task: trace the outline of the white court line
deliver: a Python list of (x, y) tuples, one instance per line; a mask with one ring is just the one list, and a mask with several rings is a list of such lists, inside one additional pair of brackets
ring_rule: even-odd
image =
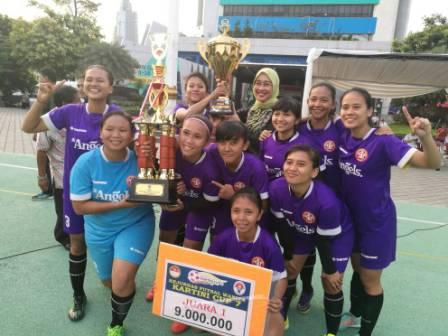
[(1, 163), (0, 162), (0, 166), (15, 168), (30, 170), (33, 170), (37, 171), (37, 168), (33, 167), (22, 166), (9, 164)]
[(440, 222), (425, 220), (418, 219), (406, 217), (397, 217), (398, 220), (401, 220), (414, 222), (426, 224), (431, 225), (448, 225), (448, 223)]

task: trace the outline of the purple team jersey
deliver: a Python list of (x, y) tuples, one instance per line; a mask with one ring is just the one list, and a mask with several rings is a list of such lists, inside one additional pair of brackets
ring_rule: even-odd
[(269, 193), (270, 197), (271, 211), (277, 219), (285, 219), (289, 226), (295, 229), (297, 233), (295, 247), (293, 253), (297, 255), (306, 255), (311, 253), (315, 249), (317, 235), (331, 237), (331, 245), (332, 259), (336, 267), (339, 272), (344, 272), (353, 248), (353, 230), (351, 218), (348, 210), (345, 204), (339, 200), (332, 189), (324, 183), (320, 181), (312, 181), (308, 191), (304, 196), (300, 198), (294, 195), (289, 186), (285, 178), (281, 177), (270, 184)]
[(342, 196), (349, 208), (352, 214), (356, 235), (355, 248), (361, 252), (361, 264), (365, 267), (371, 269), (383, 269), (395, 260), (396, 240), (396, 210), (390, 194), (390, 186), (391, 166), (396, 165), (403, 169), (417, 150), (404, 143), (394, 136), (384, 135), (379, 136), (375, 134), (376, 129), (372, 128), (363, 139), (355, 139), (348, 131), (341, 139), (339, 150), (339, 166), (342, 174), (341, 187)]
[[(214, 161), (208, 153), (204, 152), (198, 161), (194, 163), (189, 162), (183, 158), (179, 149), (176, 153), (176, 172), (181, 175), (186, 187), (186, 192), (182, 195), (182, 201), (186, 204), (202, 197), (210, 202), (219, 202), (219, 190), (216, 186), (212, 184), (212, 181), (219, 181), (218, 171)], [(162, 211), (160, 222), (160, 228), (164, 230), (178, 230), (183, 224), (187, 225), (186, 238), (197, 241), (203, 241), (210, 226), (211, 226), (213, 217), (211, 209), (204, 209), (199, 214), (196, 210), (189, 213), (182, 211), (170, 212)]]
[[(242, 153), (242, 158), (239, 165), (235, 171), (232, 171), (228, 169), (218, 152), (217, 145), (213, 145), (209, 147), (208, 151), (215, 161), (217, 165), (222, 184), (231, 184), (236, 192), (237, 191), (245, 187), (253, 187), (259, 194), (262, 200), (268, 199), (268, 179), (266, 170), (262, 161), (256, 156), (246, 152)], [(228, 200), (221, 200), (215, 216), (216, 221), (214, 229), (214, 234), (218, 234), (226, 228), (233, 226), (230, 217), (230, 208)], [(264, 227), (266, 219), (263, 218), (260, 224)]]
[[(78, 158), (84, 153), (101, 146), (100, 131), (100, 125), (104, 115), (100, 113), (89, 113), (87, 110), (87, 104), (69, 104), (64, 106), (54, 109), (41, 117), (46, 126), (51, 130), (55, 130), (66, 129), (66, 139), (64, 159), (64, 172), (63, 176), (64, 194), (64, 202), (63, 202), (65, 222), (65, 231), (72, 234), (84, 233), (83, 222), (83, 217), (75, 214), (70, 201), (70, 186), (69, 182), (71, 169)], [(110, 106), (106, 105), (105, 113), (121, 109), (115, 105)]]
[(225, 230), (217, 236), (215, 238), (208, 251), (209, 253), (220, 256), (237, 260), (246, 263), (273, 270), (274, 272), (272, 281), (276, 281), (286, 277), (286, 273), (284, 265), (283, 255), (278, 244), (268, 232), (258, 226), (255, 238), (253, 242), (245, 242), (239, 240), (238, 233), (235, 228), (229, 228)]
[(271, 181), (283, 175), (283, 171), (282, 169), (286, 153), (289, 148), (294, 145), (302, 144), (306, 144), (312, 146), (312, 142), (305, 136), (298, 132), (295, 133), (290, 139), (282, 141), (277, 139), (277, 132), (274, 132), (270, 137), (260, 142), (260, 150), (259, 154), (262, 161), (263, 160), (265, 164), (269, 179)]
[(309, 139), (310, 139), (312, 147), (319, 152), (321, 159), (320, 163), (321, 165), (321, 171), (323, 171), (323, 179), (334, 191), (338, 192), (340, 188), (340, 172), (338, 168), (338, 150), (340, 138), (344, 128), (340, 119), (335, 121), (329, 120), (325, 128), (321, 129), (313, 129), (311, 125), (310, 121), (299, 125), (299, 133)]

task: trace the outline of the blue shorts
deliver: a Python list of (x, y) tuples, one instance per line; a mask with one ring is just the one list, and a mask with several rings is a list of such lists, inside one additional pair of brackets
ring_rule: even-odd
[(391, 228), (389, 232), (385, 233), (380, 231), (355, 232), (354, 253), (360, 253), (360, 263), (363, 268), (374, 270), (380, 270), (389, 266), (396, 258), (396, 229)]
[(84, 219), (82, 215), (77, 215), (74, 210), (70, 198), (69, 192), (67, 192), (65, 187), (63, 197), (63, 204), (64, 226), (64, 231), (68, 234), (84, 234)]
[(127, 261), (136, 265), (140, 265), (143, 261), (152, 244), (154, 233), (154, 217), (152, 217), (152, 222), (140, 222), (129, 226), (120, 231), (101, 240), (96, 237), (91, 237), (87, 232), (85, 237), (89, 253), (94, 263), (98, 277), (102, 280), (106, 280), (111, 279), (113, 260), (116, 259)]
[[(353, 250), (354, 238), (354, 232), (352, 228), (348, 230), (336, 236), (331, 239), (331, 245), (332, 259), (336, 268), (338, 272), (344, 273)], [(312, 254), (316, 246), (315, 240), (313, 239), (305, 238), (301, 235), (297, 235), (294, 251), (294, 255), (307, 255)]]

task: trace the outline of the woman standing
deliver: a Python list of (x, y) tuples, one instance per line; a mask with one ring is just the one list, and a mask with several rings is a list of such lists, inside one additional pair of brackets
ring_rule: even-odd
[(139, 266), (143, 261), (153, 241), (155, 220), (152, 205), (144, 205), (127, 202), (129, 178), (138, 174), (137, 159), (134, 152), (128, 149), (128, 145), (133, 141), (134, 127), (130, 116), (120, 111), (116, 111), (106, 114), (101, 125), (100, 137), (103, 143), (101, 147), (84, 154), (78, 159), (72, 170), (70, 179), (72, 204), (77, 214), (85, 216), (85, 232), (86, 242), (95, 265), (98, 276), (106, 287), (111, 288), (112, 321), (107, 330), (107, 336), (119, 336), (124, 335), (123, 322), (127, 315), (132, 304), (135, 293), (135, 279)]
[(70, 236), (69, 272), (73, 291), (74, 303), (68, 314), (70, 320), (77, 321), (83, 318), (85, 313), (86, 297), (84, 290), (84, 280), (87, 258), (84, 234), (84, 218), (74, 212), (70, 199), (70, 186), (69, 181), (71, 169), (80, 155), (96, 148), (101, 145), (100, 132), (100, 126), (104, 113), (120, 109), (116, 106), (107, 104), (108, 97), (113, 92), (113, 76), (108, 69), (100, 65), (91, 65), (86, 70), (84, 76), (84, 89), (89, 101), (84, 104), (70, 104), (54, 109), (41, 117), (41, 113), (51, 98), (55, 88), (53, 84), (47, 82), (39, 84), (37, 99), (25, 116), (22, 126), (22, 130), (27, 133), (37, 133), (49, 130), (59, 130), (65, 128), (67, 141), (65, 147), (63, 183), (64, 187), (63, 202), (63, 209), (65, 221), (64, 229)]
[(238, 115), (243, 123), (245, 123), (249, 130), (249, 149), (254, 153), (258, 153), (259, 147), (259, 136), (263, 130), (273, 130), (271, 118), (273, 113), (272, 106), (276, 103), (279, 90), (280, 81), (277, 72), (270, 68), (261, 68), (256, 75), (253, 84), (253, 93), (256, 100), (253, 106), (247, 110), (242, 110), (238, 111)]
[(396, 165), (402, 169), (409, 164), (416, 167), (437, 169), (440, 165), (440, 156), (431, 134), (431, 123), (426, 119), (417, 117), (412, 119), (405, 106), (403, 110), (411, 129), (419, 138), (423, 148), (423, 153), (402, 142), (394, 136), (386, 135), (378, 136), (368, 122), (373, 112), (371, 95), (363, 88), (354, 88), (345, 92), (341, 98), (341, 120), (349, 131), (342, 136), (339, 148), (339, 166), (342, 170), (341, 193), (352, 215), (355, 231), (355, 241), (352, 262), (354, 272), (351, 283), (351, 305), (350, 312), (344, 315), (340, 330), (350, 327), (360, 327), (359, 335), (368, 336), (372, 334), (382, 308), (384, 295), (381, 280), (382, 273), (396, 257), (397, 214), (390, 193), (391, 166)]

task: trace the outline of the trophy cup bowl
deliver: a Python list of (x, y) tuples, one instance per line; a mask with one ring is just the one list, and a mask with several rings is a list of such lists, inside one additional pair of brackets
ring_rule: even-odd
[[(237, 68), (239, 64), (248, 53), (250, 44), (247, 39), (243, 40), (242, 43), (227, 35), (230, 28), (228, 20), (222, 20), (220, 29), (222, 33), (216, 37), (211, 39), (206, 44), (203, 40), (198, 42), (198, 49), (203, 59), (207, 62), (208, 66), (214, 70), (216, 78), (223, 81), (228, 81), (231, 75)], [(232, 103), (229, 97), (223, 96), (212, 102), (210, 113), (213, 114), (233, 114)]]

